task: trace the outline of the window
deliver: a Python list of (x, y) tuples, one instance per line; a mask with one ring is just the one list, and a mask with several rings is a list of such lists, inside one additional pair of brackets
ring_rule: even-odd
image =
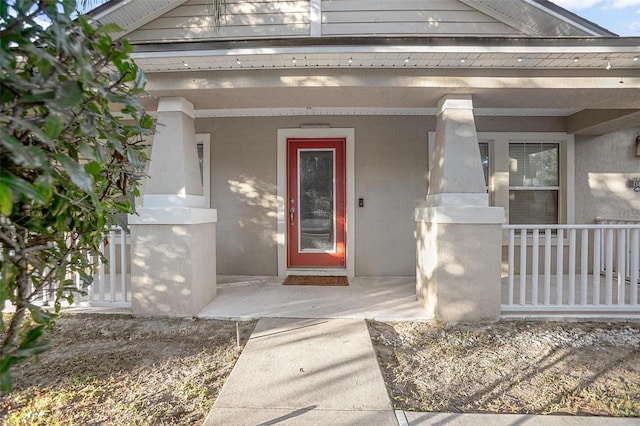
[(560, 187), (559, 182), (559, 145), (555, 143), (529, 142), (509, 142), (509, 224), (553, 224), (558, 223), (558, 199)]
[(489, 152), (489, 142), (479, 142), (480, 155), (483, 171), (486, 186), (489, 187), (489, 163), (490, 159)]
[(205, 207), (210, 208), (210, 183), (211, 177), (210, 172), (210, 134), (196, 134), (196, 145), (199, 164), (199, 169), (203, 191), (203, 195), (205, 199)]
[[(489, 205), (505, 208), (505, 223), (518, 224), (544, 224), (573, 223), (574, 219), (575, 168), (574, 161), (574, 136), (563, 132), (477, 132), (481, 165), (488, 191)], [(428, 132), (430, 156), (434, 146), (436, 132)]]

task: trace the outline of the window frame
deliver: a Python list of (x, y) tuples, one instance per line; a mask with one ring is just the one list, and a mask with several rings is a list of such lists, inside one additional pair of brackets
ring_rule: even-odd
[[(561, 150), (559, 141), (519, 140), (509, 140), (508, 145), (509, 159), (511, 159), (511, 146), (517, 144), (526, 146), (527, 145), (555, 145), (555, 149), (557, 150), (557, 185), (541, 185), (537, 186), (533, 185), (511, 185), (511, 170), (509, 170), (509, 203), (511, 203), (511, 196), (512, 192), (542, 191), (545, 192), (555, 191), (557, 193), (556, 197), (557, 201), (555, 222), (545, 223), (543, 224), (556, 224), (560, 223), (561, 197), (561, 172), (563, 167), (560, 154)], [(512, 225), (511, 216), (510, 214), (508, 217), (508, 223)], [(534, 222), (532, 223), (525, 223), (528, 224), (541, 224), (541, 222)], [(509, 163), (509, 168), (512, 166)]]
[(206, 208), (211, 208), (211, 190), (210, 192), (211, 184), (211, 133), (198, 133), (196, 136), (196, 151), (198, 154), (197, 145), (203, 145), (202, 172), (201, 177), (202, 181), (203, 193)]
[[(574, 135), (563, 132), (477, 132), (478, 142), (487, 142), (489, 146), (489, 180), (488, 184), (489, 205), (505, 208), (505, 223), (509, 223), (509, 142), (533, 141), (543, 143), (559, 143), (558, 162), (559, 172), (558, 207), (558, 224), (573, 224), (575, 219), (575, 140)], [(435, 131), (428, 132), (429, 153), (431, 153), (435, 140)]]

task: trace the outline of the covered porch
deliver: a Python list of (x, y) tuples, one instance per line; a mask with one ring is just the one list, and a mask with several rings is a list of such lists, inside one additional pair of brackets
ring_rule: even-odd
[[(427, 317), (447, 321), (499, 319), (504, 301), (501, 279), (505, 242), (503, 223), (590, 224), (598, 216), (640, 218), (640, 205), (628, 183), (639, 178), (635, 142), (638, 130), (639, 49), (637, 41), (615, 35), (584, 20), (537, 2), (517, 2), (523, 14), (516, 16), (501, 1), (490, 7), (479, 1), (411, 2), (411, 13), (395, 14), (386, 4), (361, 1), (349, 2), (348, 11), (334, 9), (338, 2), (302, 1), (299, 10), (244, 8), (244, 0), (231, 9), (237, 25), (212, 34), (199, 5), (169, 1), (166, 8), (148, 9), (145, 19), (122, 18), (132, 5), (118, 4), (97, 13), (98, 20), (119, 22), (134, 46), (133, 56), (146, 73), (148, 95), (140, 101), (157, 119), (157, 131), (152, 142), (150, 172), (136, 216), (130, 217), (132, 306), (137, 315), (194, 316), (235, 292), (257, 313), (264, 302), (293, 315), (320, 300), (316, 310), (321, 315), (336, 314), (331, 305), (345, 312), (384, 312), (376, 297), (411, 287), (411, 296)], [(288, 274), (345, 275), (354, 281), (350, 289), (280, 288), (278, 282)], [(300, 165), (306, 161), (329, 164), (324, 181), (302, 191)], [(448, 20), (456, 25), (406, 26), (407, 16), (442, 16), (441, 7), (451, 8)], [(217, 283), (217, 276), (278, 276), (261, 283)], [(306, 242), (338, 259), (302, 260)], [(354, 32), (338, 31), (331, 17), (362, 19), (366, 25), (349, 26)], [(359, 297), (373, 308), (359, 311), (349, 304)], [(300, 19), (299, 33), (290, 33), (289, 18)], [(385, 277), (412, 276), (400, 285)], [(280, 25), (261, 21), (266, 10)], [(478, 19), (477, 25), (462, 25), (470, 15)], [(324, 187), (333, 188), (312, 199), (311, 194)], [(389, 18), (389, 25), (379, 26), (380, 17)], [(324, 294), (336, 295), (325, 302)]]
[(361, 277), (349, 278), (349, 286), (283, 286), (283, 279), (276, 277), (244, 276), (217, 276), (218, 293), (216, 298), (201, 310), (197, 317), (204, 318), (230, 318), (240, 320), (263, 318), (348, 318), (373, 319), (391, 321), (427, 321), (432, 319), (415, 298), (415, 277)]

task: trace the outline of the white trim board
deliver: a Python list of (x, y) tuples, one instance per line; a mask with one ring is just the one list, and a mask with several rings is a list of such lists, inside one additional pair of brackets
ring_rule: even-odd
[[(277, 129), (277, 197), (278, 201), (277, 214), (278, 276), (283, 277), (290, 274), (305, 275), (346, 275), (352, 278), (355, 274), (355, 132), (355, 128), (290, 128), (290, 129)], [(286, 191), (286, 142), (288, 138), (346, 138), (346, 144), (346, 237), (346, 269), (337, 269), (333, 268), (321, 269), (305, 268), (288, 270), (287, 266), (285, 209)]]

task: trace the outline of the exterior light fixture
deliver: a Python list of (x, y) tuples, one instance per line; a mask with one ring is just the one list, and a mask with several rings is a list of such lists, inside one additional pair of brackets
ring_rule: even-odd
[(518, 62), (522, 62), (523, 60), (523, 58), (518, 58), (517, 60)]
[(465, 63), (466, 60), (465, 59), (461, 59), (460, 62), (461, 63)]
[(295, 57), (293, 57), (292, 62), (294, 64), (298, 63), (297, 62)]
[(353, 59), (351, 57), (348, 59), (348, 63), (351, 64), (353, 63)]
[(573, 59), (574, 64), (575, 63), (579, 61), (579, 58), (577, 57)]
[(606, 70), (610, 70), (612, 67), (609, 60), (608, 62), (607, 60), (607, 64), (605, 68)]
[(241, 65), (241, 63), (240, 59), (236, 59), (236, 63), (237, 65)]
[(636, 138), (636, 157), (640, 157), (640, 136), (639, 134)]
[(404, 62), (407, 63), (411, 60), (410, 59), (409, 57), (405, 59)]
[(183, 61), (183, 66), (185, 67), (189, 67), (189, 64), (187, 62)]
[(637, 56), (633, 58), (633, 61), (636, 62), (640, 60), (640, 57)]

